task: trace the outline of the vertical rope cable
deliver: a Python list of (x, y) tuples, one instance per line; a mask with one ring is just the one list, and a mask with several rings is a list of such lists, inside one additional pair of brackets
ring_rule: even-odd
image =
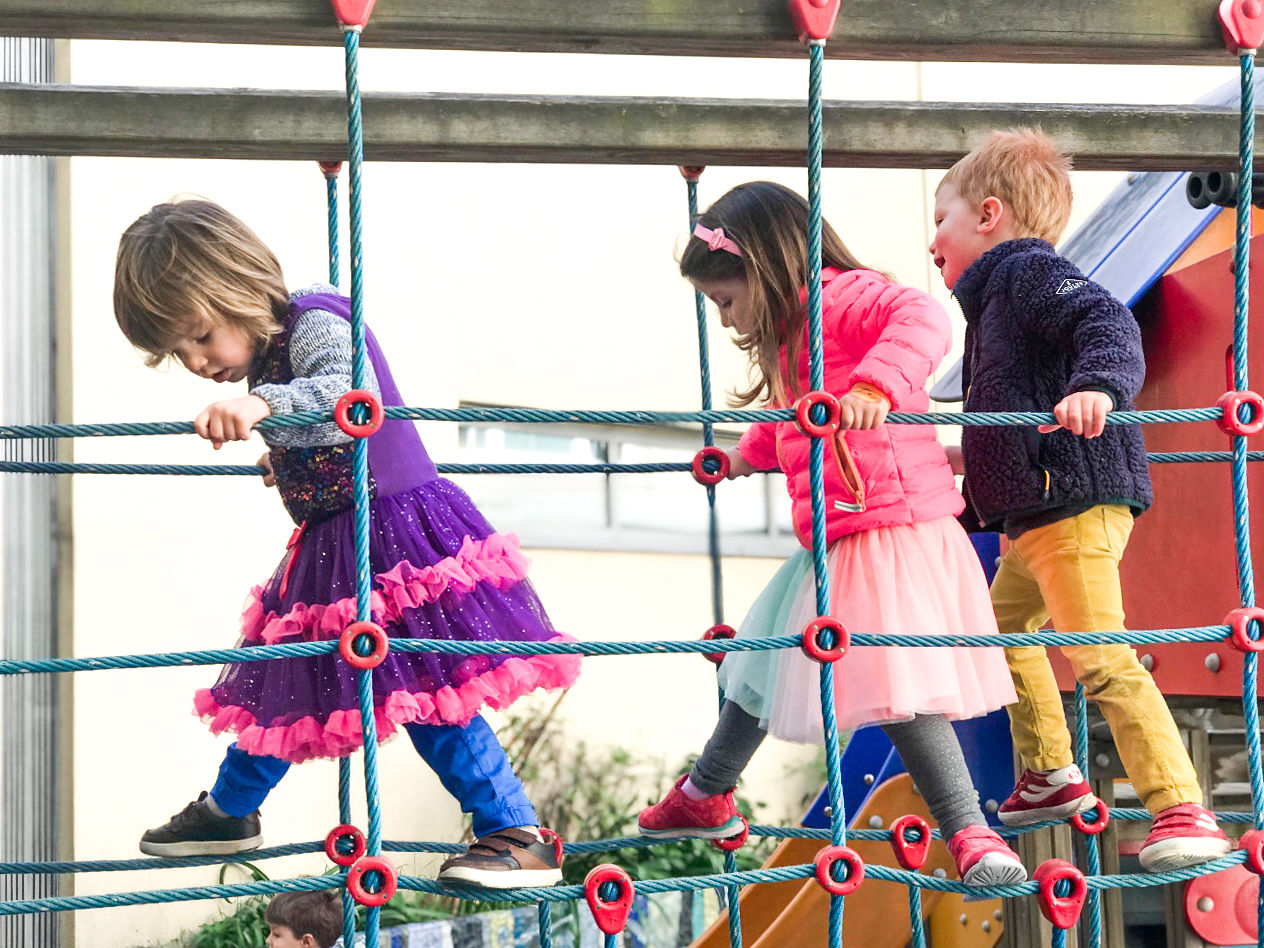
[[(809, 381), (811, 390), (823, 390), (822, 288), (821, 284), (822, 242), (821, 176), (823, 147), (822, 85), (823, 79), (824, 41), (809, 42), (808, 216), (808, 268)], [(822, 710), (831, 808), (831, 837), (834, 845), (844, 845), (846, 838), (846, 817), (842, 791), (841, 765), (834, 695), (833, 669), (831, 663), (823, 663), (820, 672)], [(829, 614), (828, 581), (826, 571), (825, 499), (823, 478), (825, 445), (822, 438), (816, 437), (811, 441), (810, 474), (812, 505), (812, 542), (817, 612), (821, 617)], [(829, 938), (830, 948), (840, 948), (842, 941), (844, 898), (831, 895)]]
[(537, 913), (538, 917), (539, 941), (539, 948), (552, 948), (551, 911), (551, 903), (542, 900), (538, 905)]
[(331, 285), (338, 286), (340, 277), (339, 271), (338, 234), (338, 195), (337, 176), (336, 172), (332, 174), (325, 174), (327, 202), (327, 223), (329, 258), (329, 281)]
[[(740, 914), (740, 897), (741, 887), (735, 884), (727, 887), (729, 934), (730, 948), (742, 948), (742, 936)], [(733, 873), (737, 871), (736, 854), (731, 851), (725, 851), (724, 864), (724, 872)]]
[(909, 886), (909, 901), (910, 921), (912, 936), (911, 943), (914, 948), (927, 948), (920, 890), (917, 886)]
[[(1087, 710), (1085, 687), (1077, 681), (1075, 689), (1075, 713), (1074, 756), (1076, 764), (1087, 781), (1089, 772)], [(1091, 887), (1087, 894), (1088, 926), (1088, 948), (1100, 948), (1102, 928), (1101, 903), (1101, 892)], [(1084, 834), (1087, 860), (1087, 875), (1101, 875), (1101, 863), (1097, 835)], [(1099, 807), (1105, 805), (1098, 801)]]
[[(358, 76), (359, 30), (346, 28), (344, 34), (348, 112), (349, 170), (351, 330), (352, 334), (352, 388), (361, 388), (364, 383), (367, 359), (363, 313), (362, 236), (362, 201), (363, 127)], [(366, 438), (357, 438), (354, 445), (353, 470), (357, 620), (371, 620), (370, 591), (368, 480), (368, 447)], [(381, 817), (377, 765), (377, 744), (372, 675), (369, 670), (358, 670), (357, 685), (362, 725), (368, 821), (367, 851), (372, 857), (381, 855)], [(376, 946), (379, 938), (380, 907), (373, 906), (366, 911), (365, 940), (367, 945)]]

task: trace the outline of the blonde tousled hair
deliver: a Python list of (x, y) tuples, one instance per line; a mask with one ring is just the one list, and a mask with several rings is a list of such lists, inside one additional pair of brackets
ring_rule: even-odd
[(1055, 243), (1067, 225), (1072, 205), (1072, 193), (1070, 181), (1071, 161), (1040, 128), (1025, 127), (992, 132), (987, 140), (953, 165), (938, 186), (951, 185), (959, 196), (977, 204), (989, 197), (999, 198), (1011, 211), (1016, 225), (1025, 236), (1032, 236)]
[[(740, 407), (762, 399), (776, 406), (787, 406), (799, 395), (798, 368), (808, 311), (799, 296), (808, 279), (808, 204), (797, 192), (773, 182), (757, 181), (736, 186), (713, 203), (696, 221), (709, 229), (719, 228), (741, 248), (741, 257), (723, 250), (710, 250), (707, 242), (691, 235), (680, 259), (680, 274), (690, 280), (744, 279), (748, 288), (748, 309), (755, 322), (753, 330), (736, 338), (737, 346), (748, 353), (751, 364), (751, 388), (733, 393), (732, 403)], [(822, 222), (822, 265), (845, 271), (862, 268), (827, 222)], [(785, 346), (789, 378), (782, 373), (778, 354)]]
[(158, 204), (128, 227), (120, 239), (116, 261), (114, 304), (116, 321), (129, 342), (147, 354), (146, 364), (157, 365), (170, 355), (182, 338), (199, 328), (231, 323), (242, 329), (257, 347), (281, 329), (288, 306), (288, 296), (278, 259), (248, 226), (217, 204), (200, 198)]

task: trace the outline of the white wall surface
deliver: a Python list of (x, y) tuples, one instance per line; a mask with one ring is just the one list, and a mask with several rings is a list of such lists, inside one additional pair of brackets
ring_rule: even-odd
[[(692, 294), (675, 273), (674, 252), (685, 232), (684, 186), (673, 167), (376, 164), (365, 171), (365, 310), (410, 405), (455, 406), (461, 399), (549, 407), (688, 409), (698, 404)], [(224, 647), (233, 643), (243, 594), (272, 570), (291, 528), (273, 493), (246, 478), (83, 477), (75, 481), (76, 654), (83, 656)], [(203, 194), (242, 216), (279, 255), (292, 287), (323, 279), (325, 271), (324, 183), (313, 163), (80, 158), (72, 161), (75, 421), (189, 420), (209, 401), (237, 394), (174, 369), (149, 371), (117, 332), (111, 313), (112, 269), (117, 236), (139, 213), (181, 191)], [(75, 676), (76, 859), (132, 857), (139, 835), (209, 786), (227, 740), (211, 738), (189, 712), (191, 692), (215, 679), (214, 668), (91, 672)], [(361, 87), (381, 90), (799, 97), (807, 85), (803, 63), (367, 50)], [(559, 627), (581, 639), (693, 638), (711, 622), (707, 563), (700, 557), (540, 552), (532, 576)], [(1233, 70), (830, 62), (824, 88), (830, 98), (1186, 102), (1234, 74)], [(565, 705), (569, 722), (588, 740), (641, 748), (674, 759), (699, 747), (715, 721), (712, 667), (694, 656), (591, 659)], [(75, 42), (72, 80), (86, 84), (342, 88), (342, 50)], [(939, 172), (831, 170), (825, 173), (826, 214), (863, 262), (947, 299), (929, 264), (929, 198)], [(386, 838), (454, 839), (462, 828), (457, 810), (404, 740), (382, 753)], [(317, 762), (294, 769), (264, 807), (269, 843), (321, 838), (336, 818), (335, 766)], [(221, 910), (211, 902), (77, 912), (78, 943), (103, 948), (158, 944)], [(253, 463), (264, 447), (257, 441), (215, 452), (194, 437), (80, 440), (77, 460)], [(216, 869), (79, 876), (80, 893), (211, 883)], [(726, 562), (726, 614), (737, 621), (777, 563), (750, 559)], [(750, 795), (776, 801), (786, 765), (812, 755), (806, 749), (768, 746), (747, 776)], [(740, 181), (766, 176), (805, 190), (804, 171), (714, 167), (702, 177), (702, 205)], [(711, 323), (716, 404), (745, 375), (741, 355)], [(1118, 179), (1118, 175), (1077, 174), (1077, 223)], [(426, 423), (421, 429), (436, 460), (456, 460), (455, 426)], [(322, 871), (323, 859), (295, 858), (266, 864), (273, 876)], [(435, 860), (419, 860), (411, 871), (432, 873)], [(478, 478), (461, 482), (478, 499)]]

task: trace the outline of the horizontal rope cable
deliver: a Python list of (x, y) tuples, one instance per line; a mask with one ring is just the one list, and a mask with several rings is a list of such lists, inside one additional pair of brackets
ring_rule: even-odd
[[(391, 639), (390, 649), (402, 652), (428, 652), (465, 655), (511, 654), (581, 654), (586, 656), (757, 651), (801, 647), (801, 636), (778, 636), (761, 639), (667, 640), (651, 642), (571, 642), (452, 641), (417, 639)], [(334, 652), (339, 648), (337, 640), (141, 655), (51, 659), (0, 660), (0, 675), (228, 664), (312, 656)], [(1055, 631), (967, 636), (871, 634), (859, 633), (851, 635), (852, 646), (956, 647), (982, 647), (1039, 645), (1069, 645), (1115, 643), (1146, 644), (1173, 642), (1215, 642), (1227, 639), (1229, 626), (1209, 626), (1180, 629), (1134, 630), (1111, 632), (1060, 633)]]
[[(643, 425), (670, 423), (748, 423), (794, 420), (793, 409), (739, 409), (679, 412), (560, 410), (512, 408), (472, 408), (450, 409), (395, 406), (385, 408), (386, 418), (417, 420), (531, 423), (565, 423)], [(195, 433), (191, 422), (0, 425), (0, 440), (83, 437), (184, 434)], [(929, 424), (957, 426), (995, 426), (1055, 424), (1052, 412), (927, 413), (891, 412), (886, 421), (897, 424)], [(1209, 421), (1224, 417), (1221, 408), (1205, 408), (1110, 412), (1106, 418), (1106, 424), (1175, 423)], [(308, 426), (331, 422), (332, 412), (299, 412), (262, 419), (255, 427), (259, 430)]]

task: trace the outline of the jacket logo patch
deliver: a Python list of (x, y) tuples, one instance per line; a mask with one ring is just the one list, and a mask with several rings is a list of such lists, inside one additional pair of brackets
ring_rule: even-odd
[(1073, 279), (1069, 278), (1063, 280), (1056, 291), (1056, 295), (1065, 295), (1073, 292), (1086, 285), (1088, 281), (1080, 279)]

